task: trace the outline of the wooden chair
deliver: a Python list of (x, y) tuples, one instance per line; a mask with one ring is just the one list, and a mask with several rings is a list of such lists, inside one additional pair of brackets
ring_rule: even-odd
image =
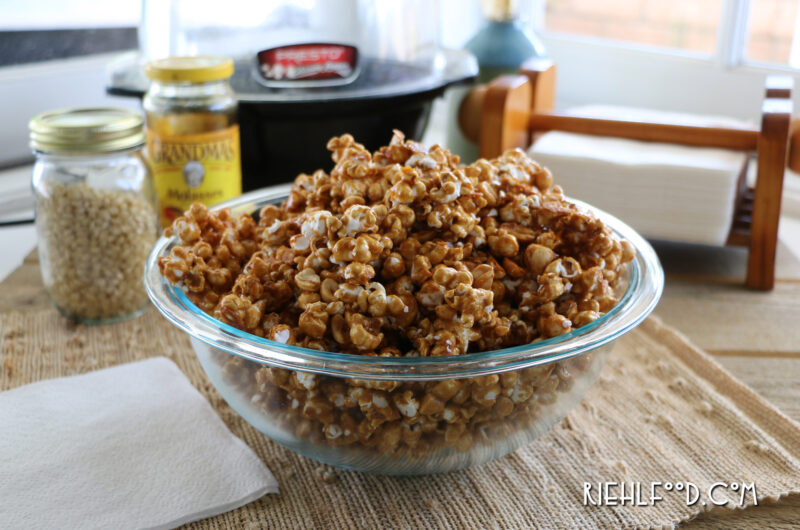
[(690, 126), (673, 123), (661, 123), (599, 119), (564, 114), (554, 111), (556, 67), (550, 60), (536, 59), (523, 63), (518, 75), (505, 75), (473, 90), (462, 104), (459, 120), (465, 135), (478, 142), (481, 157), (492, 158), (511, 148), (528, 148), (537, 133), (554, 130), (585, 134), (704, 147), (715, 147), (756, 153), (757, 175), (755, 188), (748, 187), (744, 168), (740, 176), (733, 221), (726, 245), (749, 247), (746, 285), (752, 289), (771, 290), (774, 285), (774, 272), (783, 179), (788, 157), (791, 169), (800, 169), (800, 135), (793, 135), (793, 147), (789, 156), (790, 127), (793, 105), (790, 97), (793, 84), (791, 77), (767, 76), (760, 128), (733, 128)]

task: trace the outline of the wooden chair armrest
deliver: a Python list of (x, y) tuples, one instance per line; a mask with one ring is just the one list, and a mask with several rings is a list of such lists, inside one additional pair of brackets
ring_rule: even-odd
[(531, 98), (531, 113), (551, 111), (555, 106), (556, 82), (556, 77), (557, 71), (555, 63), (551, 59), (537, 58), (533, 58), (524, 62), (519, 69), (519, 74), (527, 77), (531, 84), (532, 95)]
[(464, 96), (460, 104), (457, 118), (460, 130), (465, 137), (476, 144), (479, 144), (483, 107), (483, 103), (488, 86), (487, 84), (479, 84), (470, 89)]
[(775, 259), (783, 182), (787, 159), (789, 131), (793, 106), (791, 98), (768, 98), (763, 101), (761, 131), (758, 141), (757, 166), (757, 177), (753, 205), (746, 285), (752, 289), (770, 290), (774, 287)]
[(790, 98), (794, 83), (793, 78), (785, 75), (770, 75), (766, 77), (765, 84), (765, 98)]
[(527, 148), (530, 140), (529, 127), (530, 104), (531, 98), (531, 84), (526, 76), (520, 75), (503, 75), (489, 83), (482, 101), (479, 140), (479, 148), (480, 156), (486, 158), (493, 158), (498, 156), (508, 149), (515, 148)]
[(790, 135), (789, 144), (789, 152), (787, 166), (793, 171), (800, 174), (800, 118), (796, 118), (791, 121), (789, 135)]
[(640, 121), (611, 120), (571, 115), (555, 112), (535, 113), (530, 116), (530, 129), (534, 132), (554, 130), (584, 134), (615, 137), (654, 142), (661, 142), (693, 146), (716, 147), (739, 150), (752, 150), (756, 148), (759, 130), (751, 128), (729, 128), (696, 126)]
[[(765, 98), (791, 98), (791, 94), (794, 87), (794, 80), (791, 76), (783, 75), (771, 75), (766, 77), (765, 86)], [(789, 135), (789, 143), (787, 165), (792, 171), (800, 173), (800, 118), (795, 118), (790, 122)]]
[[(529, 89), (531, 93), (528, 105), (531, 112), (548, 111), (554, 109), (555, 97), (556, 67), (551, 59), (533, 58), (524, 62), (519, 69), (519, 75), (527, 78), (530, 84)], [(458, 116), (459, 127), (466, 138), (480, 145), (481, 130), (484, 108), (484, 101), (489, 85), (483, 84), (475, 87), (466, 94), (460, 105)], [(500, 90), (496, 84), (495, 91)], [(528, 89), (518, 89), (523, 91)]]

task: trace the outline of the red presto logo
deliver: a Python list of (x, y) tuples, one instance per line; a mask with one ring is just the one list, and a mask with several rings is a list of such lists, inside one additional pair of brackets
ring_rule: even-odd
[(291, 81), (337, 79), (346, 79), (355, 73), (358, 55), (358, 49), (352, 46), (333, 44), (299, 44), (279, 47), (261, 51), (257, 55), (259, 72), (265, 81)]

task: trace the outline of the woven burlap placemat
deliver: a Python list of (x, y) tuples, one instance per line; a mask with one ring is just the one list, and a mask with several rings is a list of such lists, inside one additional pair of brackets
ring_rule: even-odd
[[(652, 318), (618, 342), (598, 380), (580, 405), (551, 431), (523, 449), (488, 464), (460, 472), (424, 477), (383, 477), (336, 469), (297, 455), (266, 439), (232, 411), (209, 383), (186, 338), (151, 308), (136, 320), (100, 327), (74, 326), (59, 316), (27, 282), (19, 283), (20, 275), (0, 285), (0, 296), (31, 301), (21, 309), (6, 308), (0, 314), (0, 391), (43, 379), (71, 375), (158, 355), (172, 359), (210, 402), (231, 430), (255, 450), (278, 479), (281, 491), (226, 514), (192, 524), (191, 528), (331, 528), (430, 527), (457, 528), (669, 526), (690, 519), (712, 506), (702, 504), (712, 483), (754, 483), (759, 503), (800, 490), (800, 427), (732, 376), (676, 332)], [(643, 506), (595, 506), (585, 502), (584, 483), (593, 483), (592, 498), (595, 502), (598, 482), (639, 483)], [(687, 506), (685, 491), (668, 491), (666, 483), (694, 483), (701, 494), (701, 501)], [(740, 506), (741, 491), (719, 487), (714, 490), (715, 501), (730, 500), (729, 507)], [(662, 500), (649, 504), (652, 483)], [(746, 492), (745, 505), (753, 504), (753, 495)]]

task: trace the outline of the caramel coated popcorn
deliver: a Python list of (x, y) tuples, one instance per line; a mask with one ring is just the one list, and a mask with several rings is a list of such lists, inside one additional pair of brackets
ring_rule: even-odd
[[(593, 215), (568, 202), (548, 171), (517, 149), (464, 167), (452, 153), (437, 145), (428, 149), (396, 132), (390, 144), (371, 154), (348, 134), (329, 141), (335, 168), (299, 176), (283, 204), (265, 206), (256, 216), (233, 217), (228, 210), (212, 212), (197, 203), (170, 228), (181, 241), (158, 265), (171, 282), (181, 285), (192, 301), (216, 318), (245, 331), (278, 342), (327, 351), (369, 356), (412, 357), (455, 355), (501, 349), (561, 335), (595, 320), (617, 303), (616, 288), (626, 263), (633, 259), (633, 246), (619, 239)], [(426, 454), (443, 446), (466, 450), (510, 422), (534, 422), (542, 406), (554, 402), (556, 393), (570, 388), (574, 373), (591, 360), (580, 359), (486, 377), (410, 383), (351, 380), (272, 368), (226, 355), (224, 372), (230, 383), (248, 393), (253, 404), (280, 418), (297, 436), (335, 445), (373, 447), (383, 454)]]

